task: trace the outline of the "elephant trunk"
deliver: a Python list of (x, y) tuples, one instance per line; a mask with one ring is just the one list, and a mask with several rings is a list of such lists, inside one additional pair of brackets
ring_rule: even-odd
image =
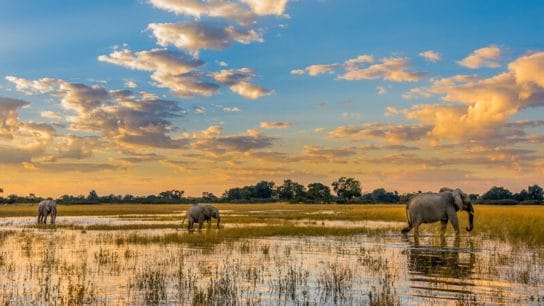
[(220, 223), (220, 219), (221, 219), (219, 214), (218, 213), (217, 220), (217, 227), (219, 230)]
[(469, 232), (472, 231), (473, 227), (474, 215), (474, 210), (472, 204), (469, 204), (469, 208), (468, 212), (469, 216), (469, 226), (465, 229)]

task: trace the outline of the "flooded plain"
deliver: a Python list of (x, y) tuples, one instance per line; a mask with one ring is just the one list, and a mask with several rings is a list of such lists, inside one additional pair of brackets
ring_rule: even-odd
[[(336, 236), (299, 236), (295, 235), (214, 240), (214, 243), (201, 243), (231, 228), (245, 228), (249, 231), (256, 230), (258, 223), (228, 223), (220, 230), (212, 228), (190, 234), (179, 227), (180, 214), (154, 215), (59, 217), (57, 226), (34, 226), (35, 218), (25, 217), (0, 218), (0, 303), (8, 305), (57, 304), (65, 305), (88, 304), (108, 305), (169, 304), (225, 305), (246, 304), (392, 305), (427, 304), (431, 305), (518, 304), (540, 305), (544, 303), (544, 250), (538, 248), (492, 240), (476, 234), (462, 236), (458, 239), (451, 235), (443, 237), (424, 231), (417, 241), (412, 237), (405, 241), (398, 232), (403, 223), (381, 221), (295, 220), (289, 226), (302, 227), (368, 227), (376, 229), (373, 233)], [(190, 235), (188, 242), (155, 238), (163, 236), (173, 237)], [(103, 226), (143, 226), (135, 229), (99, 229)], [(238, 214), (225, 211), (225, 216)], [(152, 228), (158, 224), (165, 228)]]

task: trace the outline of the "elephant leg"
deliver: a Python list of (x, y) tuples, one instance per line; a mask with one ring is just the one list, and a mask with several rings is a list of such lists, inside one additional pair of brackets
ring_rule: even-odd
[(405, 237), (412, 228), (410, 224), (408, 224), (408, 226), (402, 229), (401, 232)]
[(441, 222), (441, 236), (445, 236), (444, 235), (446, 231), (447, 225), (448, 220), (443, 220), (439, 221)]
[(450, 221), (453, 227), (456, 234), (457, 235), (459, 235), (460, 231), (459, 230), (459, 225), (457, 215), (455, 213), (451, 216), (450, 217)]
[(201, 215), (198, 219), (199, 226), (199, 230), (202, 230), (204, 221), (205, 221), (205, 217)]
[(188, 230), (192, 230), (193, 229), (193, 225), (194, 221), (192, 217), (189, 217), (188, 220)]
[(51, 217), (51, 224), (55, 224), (56, 214), (52, 214)]
[(419, 237), (419, 227), (421, 224), (421, 223), (419, 220), (418, 222), (414, 224), (413, 229), (414, 227), (414, 235), (418, 237)]

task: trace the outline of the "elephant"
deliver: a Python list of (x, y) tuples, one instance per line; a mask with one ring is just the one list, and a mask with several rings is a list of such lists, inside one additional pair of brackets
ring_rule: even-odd
[(215, 207), (211, 205), (207, 204), (193, 204), (187, 211), (185, 217), (182, 222), (182, 227), (186, 219), (188, 219), (188, 230), (193, 230), (194, 223), (197, 222), (199, 223), (199, 229), (202, 229), (204, 220), (211, 224), (211, 218), (217, 219), (217, 228), (219, 228), (220, 222), (220, 215), (219, 210)]
[(418, 236), (418, 226), (424, 223), (432, 223), (440, 221), (441, 225), (442, 234), (445, 232), (448, 220), (450, 221), (457, 235), (459, 235), (459, 226), (458, 222), (457, 211), (462, 210), (467, 211), (469, 216), (469, 226), (465, 229), (469, 232), (473, 230), (474, 210), (473, 206), (469, 199), (468, 195), (459, 189), (452, 190), (448, 189), (438, 193), (427, 193), (417, 194), (409, 200), (406, 206), (406, 211), (408, 222), (408, 226), (401, 231), (405, 237), (410, 230), (415, 228), (415, 235)]
[(51, 199), (47, 199), (49, 200), (44, 200), (39, 203), (38, 208), (38, 224), (46, 224), (47, 216), (51, 214), (51, 224), (55, 224), (56, 215), (57, 213), (57, 205), (55, 201)]

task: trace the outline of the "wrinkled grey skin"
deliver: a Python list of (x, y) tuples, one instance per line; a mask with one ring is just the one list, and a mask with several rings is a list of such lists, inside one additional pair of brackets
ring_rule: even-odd
[(204, 221), (207, 221), (210, 226), (212, 218), (217, 219), (217, 228), (219, 228), (220, 222), (220, 216), (219, 212), (217, 208), (211, 205), (207, 204), (194, 204), (187, 210), (185, 218), (183, 219), (182, 226), (187, 218), (188, 220), (188, 229), (193, 231), (194, 227), (194, 223), (199, 222), (199, 229), (202, 229)]
[(39, 203), (38, 208), (38, 224), (46, 224), (47, 216), (51, 215), (51, 224), (55, 224), (55, 222), (57, 211), (57, 205), (55, 201), (53, 200), (44, 200)]
[(408, 226), (401, 231), (406, 236), (411, 229), (415, 228), (415, 235), (418, 236), (418, 226), (424, 223), (432, 223), (440, 221), (442, 233), (446, 230), (447, 223), (449, 220), (458, 236), (459, 232), (459, 227), (457, 211), (462, 210), (467, 211), (469, 215), (469, 226), (465, 229), (470, 232), (473, 228), (474, 210), (467, 194), (458, 189), (453, 190), (448, 190), (438, 193), (429, 193), (419, 194), (410, 199), (406, 206), (406, 210), (408, 219)]

